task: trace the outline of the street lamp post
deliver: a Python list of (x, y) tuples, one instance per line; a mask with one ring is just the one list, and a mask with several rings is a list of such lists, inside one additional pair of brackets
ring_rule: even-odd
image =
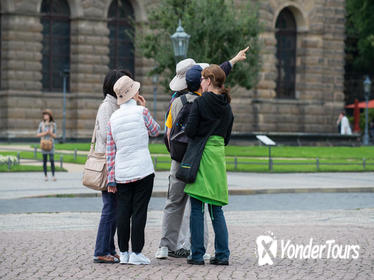
[(368, 124), (368, 105), (370, 94), (371, 86), (371, 82), (368, 76), (367, 76), (364, 82), (363, 81), (364, 87), (365, 99), (366, 103), (365, 114), (365, 129), (363, 141), (363, 145), (368, 145), (369, 143)]
[(156, 121), (157, 119), (157, 89), (158, 79), (158, 75), (156, 74), (154, 74), (152, 78), (153, 86), (153, 116)]
[(181, 60), (186, 58), (187, 56), (188, 47), (189, 43), (190, 35), (186, 33), (181, 25), (181, 21), (179, 18), (178, 26), (175, 33), (174, 34), (170, 36), (172, 42), (174, 53), (175, 58), (177, 63)]
[(63, 79), (63, 120), (62, 127), (63, 131), (62, 140), (64, 144), (66, 141), (66, 102), (67, 84), (67, 79), (69, 75), (69, 69), (65, 68), (62, 73)]

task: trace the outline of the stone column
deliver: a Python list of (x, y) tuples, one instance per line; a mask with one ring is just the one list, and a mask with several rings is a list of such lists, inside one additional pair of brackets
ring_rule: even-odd
[(324, 44), (323, 49), (325, 58), (324, 63), (325, 71), (323, 76), (325, 87), (324, 95), (325, 93), (325, 106), (328, 113), (325, 117), (326, 123), (324, 124), (326, 128), (333, 132), (337, 132), (336, 124), (336, 120), (340, 111), (344, 108), (344, 60), (345, 52), (344, 54), (345, 26), (345, 0), (337, 0), (335, 1), (326, 1), (323, 11), (325, 16), (324, 25)]
[(260, 20), (264, 29), (260, 36), (261, 50), (260, 54), (262, 62), (262, 67), (259, 73), (259, 81), (254, 91), (254, 97), (253, 95), (252, 105), (254, 125), (253, 124), (254, 131), (275, 131), (275, 124), (271, 118), (275, 115), (276, 106), (272, 105), (273, 100), (276, 98), (276, 80), (277, 76), (276, 63), (276, 41), (273, 24), (274, 11), (270, 4), (266, 2), (261, 2), (259, 13)]
[(42, 37), (41, 33), (42, 27), (38, 15), (26, 14), (4, 13), (2, 17), (2, 90), (0, 94), (0, 103), (8, 109), (5, 115), (2, 111), (2, 125), (0, 137), (16, 137), (34, 136), (40, 116), (40, 108), (42, 104), (40, 91), (42, 87), (41, 82), (41, 61)]
[(91, 136), (95, 121), (97, 109), (100, 103), (103, 98), (102, 87), (103, 80), (108, 70), (109, 56), (108, 58), (109, 50), (108, 46), (109, 42), (109, 31), (104, 20), (92, 20), (88, 18), (80, 19), (71, 20), (71, 71), (70, 76), (71, 98), (72, 106), (75, 110), (74, 119), (75, 117), (73, 138), (86, 138)]

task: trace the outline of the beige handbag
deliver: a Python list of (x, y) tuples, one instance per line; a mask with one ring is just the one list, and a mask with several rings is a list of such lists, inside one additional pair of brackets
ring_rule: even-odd
[[(52, 139), (47, 139), (43, 137), (41, 137), (40, 144), (40, 148), (45, 151), (51, 151), (53, 147), (53, 143)], [(42, 124), (42, 132), (44, 132), (45, 126), (44, 121)]]
[(107, 172), (106, 157), (105, 153), (98, 153), (94, 151), (94, 147), (96, 140), (96, 124), (93, 132), (90, 149), (84, 168), (82, 181), (83, 185), (89, 188), (100, 191), (105, 191), (107, 188)]

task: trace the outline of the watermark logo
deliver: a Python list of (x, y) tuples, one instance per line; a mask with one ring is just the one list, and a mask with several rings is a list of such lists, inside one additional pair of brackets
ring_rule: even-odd
[(258, 236), (256, 240), (258, 259), (258, 264), (261, 266), (267, 264), (271, 265), (273, 264), (273, 260), (276, 256), (277, 252), (277, 240), (275, 240), (272, 234), (268, 235), (262, 235)]
[(329, 259), (358, 259), (360, 246), (356, 244), (344, 244), (346, 245), (339, 244), (333, 239), (317, 244), (313, 238), (310, 238), (308, 243), (302, 244), (294, 243), (290, 240), (277, 240), (274, 236), (274, 234), (270, 232), (269, 234), (261, 235), (256, 238), (257, 253), (259, 266), (267, 265), (272, 265), (277, 257), (278, 249), (280, 250), (279, 258), (284, 259), (284, 258), (293, 259), (320, 259), (324, 258)]

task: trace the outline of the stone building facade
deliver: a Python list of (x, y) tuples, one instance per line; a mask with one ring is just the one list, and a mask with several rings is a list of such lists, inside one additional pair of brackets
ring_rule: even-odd
[[(54, 112), (60, 136), (63, 114), (62, 77), (59, 72), (66, 66), (70, 72), (67, 86), (66, 103), (66, 137), (73, 139), (88, 138), (91, 134), (97, 109), (102, 99), (102, 83), (105, 75), (110, 68), (118, 65), (118, 60), (126, 61), (134, 70), (136, 79), (143, 83), (142, 93), (148, 100), (149, 109), (157, 111), (157, 119), (162, 121), (170, 95), (164, 92), (162, 87), (158, 86), (157, 109), (153, 105), (153, 82), (146, 74), (152, 67), (152, 62), (138, 56), (136, 50), (131, 55), (122, 46), (132, 47), (129, 38), (117, 37), (118, 30), (129, 24), (120, 20), (121, 13), (113, 14), (118, 6), (130, 11), (128, 15), (134, 18), (136, 24), (147, 20), (147, 12), (158, 2), (147, 0), (1, 0), (1, 75), (0, 106), (0, 139), (33, 138), (44, 108), (49, 108)], [(250, 91), (238, 88), (234, 89), (232, 105), (235, 116), (234, 133), (270, 132), (291, 133), (295, 132), (314, 133), (330, 133), (336, 131), (335, 121), (338, 113), (343, 107), (344, 47), (344, 34), (345, 0), (267, 0), (260, 2), (260, 18), (264, 25), (264, 31), (261, 35), (263, 64), (257, 87)]]

